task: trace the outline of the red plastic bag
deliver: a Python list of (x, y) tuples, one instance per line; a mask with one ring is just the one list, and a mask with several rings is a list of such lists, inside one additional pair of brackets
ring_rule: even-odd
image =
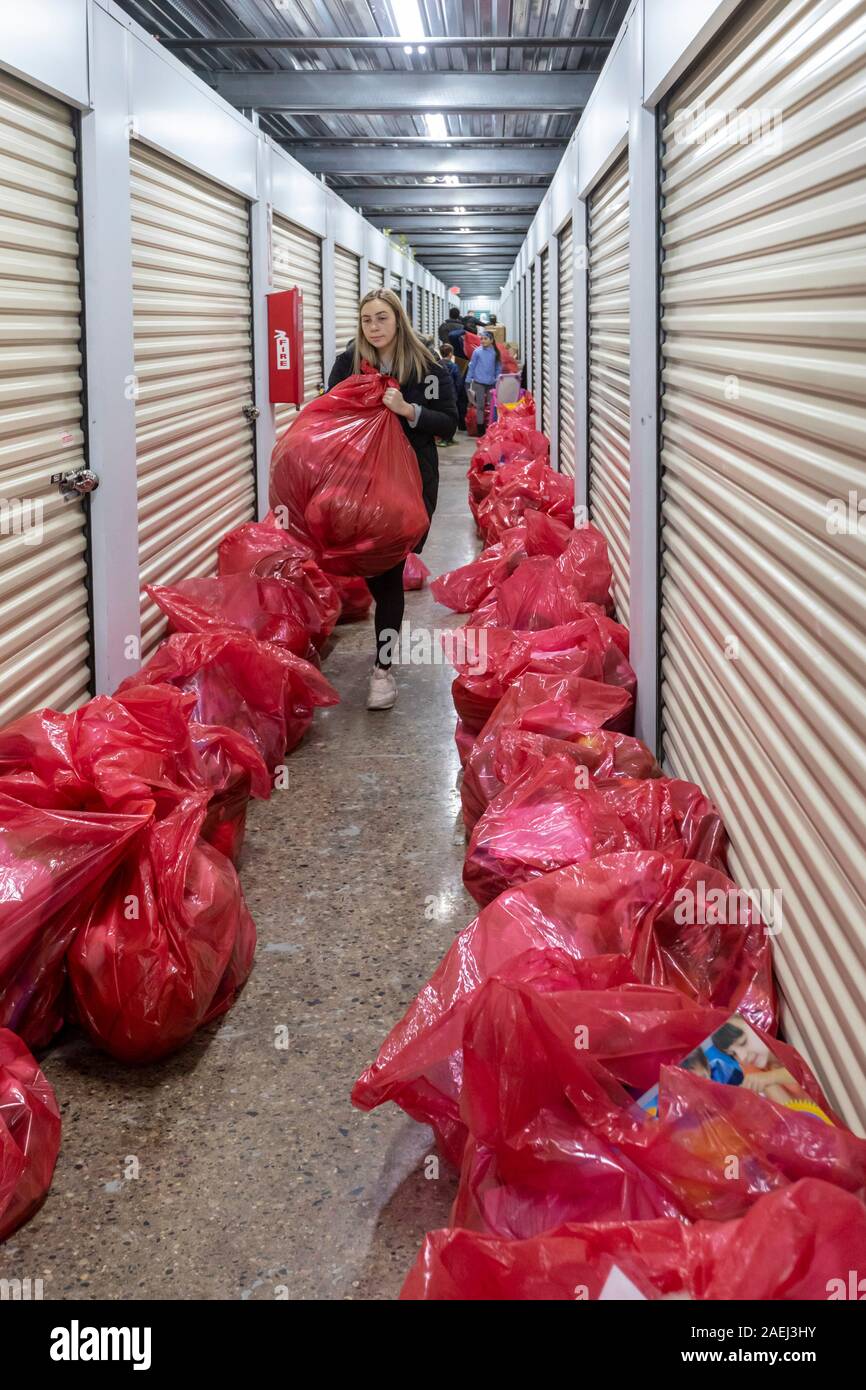
[(464, 865), (463, 882), (476, 901), (486, 904), (507, 888), (573, 863), (619, 851), (660, 850), (675, 858), (694, 858), (724, 871), (726, 864), (727, 839), (718, 811), (697, 785), (674, 778), (622, 779), (607, 784), (576, 782), (574, 760), (556, 753), (538, 767), (519, 776), (492, 801), (472, 831)]
[(591, 962), (580, 969), (596, 971), (591, 987), (599, 989), (602, 968), (609, 970), (608, 983), (625, 984), (630, 977), (646, 985), (675, 989), (696, 1003), (738, 1012), (765, 1033), (776, 1031), (777, 1011), (769, 937), (757, 913), (748, 906), (723, 923), (680, 922), (682, 903), (718, 891), (736, 896), (735, 885), (717, 870), (692, 860), (673, 860), (664, 854), (644, 851), (603, 856), (580, 865), (572, 865), (503, 893), (457, 936), (436, 971), (380, 1048), (377, 1059), (356, 1084), (353, 1100), (365, 1110), (392, 1099), (417, 1120), (433, 1125), (448, 1156), (458, 1163), (466, 1134), (459, 1118), (462, 1034), (469, 1008), (481, 984), (492, 976), (538, 980), (549, 990), (555, 973), (550, 963), (568, 958), (567, 975), (574, 972), (574, 962)]
[(419, 590), (423, 588), (431, 571), (419, 555), (410, 553), (407, 557), (403, 577), (403, 590)]
[(495, 472), (493, 484), (487, 496), (478, 508), (477, 523), (488, 545), (500, 539), (504, 531), (520, 523), (525, 512), (532, 510), (541, 511), (554, 516), (569, 526), (573, 526), (574, 504), (574, 482), (572, 478), (556, 472), (543, 460), (535, 459), (527, 463), (518, 460), (504, 465)]
[(465, 417), (467, 434), (471, 437), (477, 437), (478, 433), (478, 427), (477, 408), (473, 403), (467, 406)]
[(282, 761), (286, 752), (298, 744), (310, 726), (315, 708), (336, 705), (339, 697), (318, 669), (281, 647), (239, 632), (210, 632), (197, 634), (175, 634), (162, 643), (143, 668), (119, 686), (118, 696), (142, 685), (167, 683), (196, 696), (192, 713), (197, 723), (223, 726), (238, 731), (254, 745), (271, 773)]
[(544, 434), (529, 423), (512, 420), (510, 415), (500, 414), (499, 418), (491, 427), (475, 450), (469, 465), (469, 478), (491, 467), (497, 469), (502, 465), (514, 463), (524, 464), (539, 460), (549, 464), (549, 442)]
[(223, 577), (184, 580), (170, 588), (146, 585), (144, 589), (169, 619), (170, 631), (198, 633), (232, 631), (249, 633), (262, 641), (273, 642), (302, 657), (315, 657), (311, 641), (313, 634), (322, 635), (323, 628), (321, 616), (316, 606), (303, 591), (276, 579), (264, 579), (248, 574), (235, 574)]
[(839, 1271), (866, 1269), (866, 1208), (859, 1198), (818, 1179), (807, 1179), (759, 1198), (743, 1217), (725, 1222), (698, 1222), (690, 1226), (678, 1220), (565, 1225), (547, 1235), (515, 1242), (459, 1229), (440, 1230), (429, 1234), (400, 1294), (403, 1300), (474, 1300), (551, 1301), (599, 1298), (612, 1271), (620, 1271), (648, 1298), (679, 1296), (695, 1300), (756, 1301), (821, 1301), (850, 1294), (839, 1291)]
[(15, 1034), (0, 1027), (0, 1243), (35, 1212), (49, 1189), (60, 1145), (61, 1119), (54, 1091), (28, 1050)]
[(341, 612), (341, 601), (335, 585), (318, 566), (309, 547), (283, 531), (271, 515), (262, 523), (245, 523), (224, 537), (219, 548), (219, 577), (242, 573), (265, 579), (275, 579), (287, 586), (291, 611), (296, 610), (302, 618), (311, 613), (314, 624), (310, 629), (314, 646), (321, 647), (334, 628)]
[(589, 734), (578, 734), (570, 742), (522, 729), (518, 718), (516, 724), (493, 728), (490, 739), (479, 740), (476, 754), (467, 759), (461, 784), (461, 799), (464, 822), (468, 833), (496, 796), (518, 777), (532, 769), (538, 769), (546, 758), (558, 753), (570, 758), (577, 767), (585, 767), (588, 784), (625, 777), (634, 778), (660, 777), (662, 772), (648, 747), (633, 737), (610, 730), (598, 730)]
[(529, 556), (542, 554), (556, 556), (563, 552), (572, 533), (566, 525), (546, 513), (530, 511), (525, 513), (520, 525), (506, 531), (500, 541), (484, 550), (477, 560), (440, 576), (431, 583), (431, 592), (437, 601), (457, 612), (471, 612), (486, 600), (493, 590)]
[(600, 614), (594, 618), (584, 618), (559, 627), (523, 633), (503, 629), (481, 629), (476, 635), (478, 640), (472, 644), (473, 660), (453, 659), (459, 674), (451, 686), (456, 711), (466, 727), (477, 732), (481, 730), (505, 691), (526, 671), (557, 674), (568, 673), (626, 689), (634, 699), (636, 677), (622, 649), (624, 630)]
[(595, 526), (588, 524), (574, 531), (563, 553), (556, 558), (538, 557), (527, 561), (499, 585), (497, 592), (497, 619), (500, 626), (518, 629), (536, 629), (559, 626), (580, 615), (578, 607), (586, 602), (609, 608), (612, 573), (606, 542)]
[[(54, 809), (44, 806), (46, 788), (34, 773), (0, 782), (0, 821), (4, 832), (0, 840), (0, 1026), (12, 1028), (32, 1046), (44, 1046), (64, 1021), (65, 956), (67, 948), (88, 907), (149, 822), (153, 805), (125, 814), (117, 811)], [(34, 806), (2, 790), (17, 780), (19, 790), (33, 795)]]
[(341, 606), (338, 622), (347, 623), (362, 620), (367, 616), (372, 603), (372, 595), (364, 579), (332, 575), (330, 578), (336, 587)]
[[(640, 1001), (632, 988), (593, 997), (578, 989), (543, 992), (528, 985), (493, 978), (478, 990), (464, 1025), (461, 1115), (470, 1133), (453, 1220), (512, 1237), (527, 1238), (569, 1221), (641, 1219), (658, 1215), (725, 1220), (742, 1215), (762, 1194), (810, 1176), (858, 1193), (866, 1180), (866, 1141), (855, 1137), (838, 1122), (806, 1064), (791, 1047), (772, 1039), (772, 1051), (829, 1123), (812, 1113), (778, 1104), (746, 1088), (707, 1080), (675, 1064), (690, 1052), (689, 1039), (704, 1029), (700, 1042), (729, 1018), (728, 1010), (699, 1008), (671, 990), (645, 991)], [(634, 1102), (655, 1066), (659, 1075), (659, 1116), (655, 1119)], [(520, 1068), (507, 1062), (519, 1055)]]
[(282, 526), (273, 512), (269, 512), (262, 522), (245, 522), (226, 534), (220, 542), (218, 552), (218, 574), (222, 576), (238, 573), (252, 573), (262, 561), (267, 562), (275, 555), (294, 558), (300, 561), (315, 561), (314, 548), (293, 535)]
[(272, 507), (286, 507), (290, 531), (315, 547), (318, 560), (325, 572), (369, 576), (379, 574), (399, 563), (423, 539), (430, 521), (423, 501), (419, 465), (398, 417), (381, 403), (385, 390), (399, 383), (367, 368), (306, 405), (278, 442), (271, 461), (270, 499)]
[(125, 1063), (148, 1063), (178, 1049), (205, 1022), (230, 1005), (251, 966), (254, 932), (234, 868), (223, 855), (199, 839), (207, 808), (206, 795), (190, 793), (178, 798), (174, 811), (149, 825), (138, 855), (130, 856), (107, 885), (76, 935), (68, 954), (69, 976), (79, 1020), (93, 1039), (114, 1057)]
[(482, 341), (480, 335), (476, 334), (469, 330), (464, 330), (463, 339), (465, 356), (467, 360), (471, 358), (474, 351), (481, 346)]
[[(492, 755), (492, 741), (499, 729), (511, 724), (570, 740), (603, 727), (619, 731), (630, 731), (633, 719), (633, 702), (629, 693), (620, 687), (613, 687), (572, 674), (559, 675), (543, 674), (527, 671), (514, 682), (497, 704), (481, 732), (477, 735), (474, 748), (470, 742), (473, 732), (460, 722), (462, 737), (457, 740), (462, 762), (468, 767), (474, 760), (477, 768)], [(475, 626), (478, 615), (473, 615), (470, 625)]]
[[(384, 1042), (374, 1063), (363, 1072), (353, 1087), (352, 1104), (368, 1111), (392, 1100), (413, 1118), (432, 1127), (441, 1151), (458, 1168), (466, 1139), (466, 1127), (459, 1115), (463, 1068), (462, 1038), (470, 1008), (484, 978), (477, 974), (471, 951), (461, 949), (472, 926), (457, 938), (439, 967)], [(531, 983), (538, 990), (581, 989), (604, 992), (635, 980), (626, 959), (615, 956), (579, 961), (556, 949), (540, 949), (499, 956), (495, 977)], [(461, 979), (460, 972), (465, 966), (467, 973)]]

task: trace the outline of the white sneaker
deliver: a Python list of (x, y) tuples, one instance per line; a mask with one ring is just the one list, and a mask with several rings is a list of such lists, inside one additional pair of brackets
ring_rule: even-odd
[(390, 709), (395, 704), (397, 697), (397, 688), (395, 679), (390, 670), (375, 666), (370, 678), (367, 705), (367, 710), (383, 710)]

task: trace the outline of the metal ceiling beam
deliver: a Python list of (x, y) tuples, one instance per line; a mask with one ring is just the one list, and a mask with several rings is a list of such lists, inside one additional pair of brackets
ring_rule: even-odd
[(434, 231), (453, 234), (457, 226), (468, 226), (472, 232), (506, 231), (518, 233), (523, 236), (531, 223), (533, 212), (529, 208), (508, 213), (456, 213), (452, 209), (445, 208), (429, 213), (406, 213), (395, 211), (391, 213), (370, 213), (367, 220), (379, 228), (387, 227), (391, 230), (405, 232), (411, 236), (417, 232)]
[(538, 50), (577, 49), (610, 50), (612, 38), (598, 38), (579, 36), (545, 37), (537, 38), (514, 36), (429, 36), (414, 42), (399, 36), (310, 36), (245, 36), (178, 38), (159, 38), (165, 49), (195, 51), (214, 48), (235, 49), (283, 49), (309, 51), (349, 49), (360, 50), (425, 46), (429, 49), (446, 49), (450, 48), (503, 50), (526, 49)]
[(509, 208), (537, 209), (547, 191), (547, 187), (529, 186), (462, 185), (454, 187), (433, 186), (428, 187), (340, 187), (339, 196), (354, 207), (364, 207), (365, 212), (376, 210), (407, 210), (412, 208), (453, 209), (460, 207), (488, 208), (505, 210)]
[(513, 236), (481, 233), (474, 236), (469, 235), (459, 236), (447, 233), (438, 235), (434, 234), (412, 234), (409, 238), (411, 245), (417, 249), (420, 254), (430, 254), (441, 250), (456, 254), (465, 254), (470, 251), (507, 250), (514, 248), (519, 249), (525, 237), (519, 233)]
[(474, 147), (501, 148), (516, 147), (522, 148), (543, 146), (564, 149), (570, 140), (568, 136), (482, 136), (459, 134), (436, 140), (425, 134), (404, 136), (390, 135), (331, 135), (295, 133), (290, 136), (278, 135), (271, 138), (288, 149), (297, 144), (305, 149), (309, 147), (333, 147), (374, 146), (378, 148), (412, 146), (451, 148)]
[[(286, 151), (313, 173), (331, 175), (373, 175), (422, 177), (426, 175), (488, 175), (492, 172), (493, 156), (490, 150), (470, 150), (466, 151), (426, 147), (409, 150), (384, 147), (338, 150), (312, 150), (302, 145), (284, 144)], [(553, 149), (511, 149), (497, 152), (495, 158), (495, 174), (506, 176), (538, 176), (553, 175), (560, 161), (560, 151)]]
[(225, 71), (211, 74), (217, 92), (233, 106), (261, 110), (281, 110), (297, 114), (343, 113), (350, 114), (412, 114), (453, 111), (468, 114), (494, 111), (511, 113), (574, 112), (585, 106), (599, 73), (595, 72), (553, 73), (383, 72), (328, 71), (241, 72)]

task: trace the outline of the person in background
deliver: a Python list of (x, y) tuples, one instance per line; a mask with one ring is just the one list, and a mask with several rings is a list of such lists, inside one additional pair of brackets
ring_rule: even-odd
[[(364, 296), (360, 303), (355, 343), (337, 356), (328, 380), (328, 391), (348, 377), (361, 371), (364, 362), (399, 382), (399, 387), (389, 387), (384, 393), (383, 404), (397, 415), (417, 458), (427, 516), (432, 517), (437, 502), (439, 477), (436, 436), (450, 441), (457, 427), (457, 412), (451, 373), (433, 358), (412, 327), (399, 297), (390, 289), (377, 289)], [(391, 669), (390, 648), (404, 618), (403, 572), (405, 560), (389, 570), (366, 581), (375, 602), (376, 663), (370, 679), (367, 708), (373, 710), (391, 709), (397, 699), (397, 688)], [(414, 549), (419, 554), (427, 536)]]
[(468, 400), (465, 382), (462, 374), (454, 359), (454, 351), (450, 343), (442, 343), (441, 348), (441, 359), (443, 364), (451, 374), (455, 393), (458, 417), (458, 427), (463, 431), (466, 427), (466, 411)]
[(494, 388), (498, 379), (502, 372), (502, 363), (498, 345), (489, 331), (483, 331), (481, 335), (481, 344), (473, 353), (466, 376), (466, 385), (472, 387), (473, 399), (477, 413), (477, 432), (480, 437), (485, 433), (485, 414), (488, 392)]
[(432, 335), (420, 335), (422, 342), (436, 362), (442, 360), (436, 344)]
[(449, 317), (439, 325), (438, 332), (438, 338), (441, 343), (448, 342), (450, 338), (450, 334), (455, 328), (462, 329), (460, 311), (458, 307), (452, 306), (449, 310)]
[(463, 328), (467, 331), (474, 333), (478, 333), (478, 321), (474, 314), (470, 312), (463, 318)]
[(464, 340), (464, 330), (462, 322), (457, 321), (451, 330), (448, 337), (449, 344), (452, 348), (456, 364), (461, 374), (461, 377), (465, 377), (469, 365), (466, 356), (466, 350)]

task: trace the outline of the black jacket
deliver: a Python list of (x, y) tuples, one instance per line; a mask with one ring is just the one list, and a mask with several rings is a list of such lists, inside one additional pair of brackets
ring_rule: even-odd
[[(400, 419), (404, 431), (417, 457), (421, 475), (423, 497), (428, 514), (432, 517), (437, 501), (439, 477), (436, 437), (451, 440), (459, 423), (452, 376), (442, 364), (434, 362), (421, 381), (411, 381), (401, 388), (405, 401), (421, 408), (417, 425), (413, 429), (407, 420)], [(328, 381), (328, 391), (354, 373), (354, 349), (344, 351), (337, 356)]]

